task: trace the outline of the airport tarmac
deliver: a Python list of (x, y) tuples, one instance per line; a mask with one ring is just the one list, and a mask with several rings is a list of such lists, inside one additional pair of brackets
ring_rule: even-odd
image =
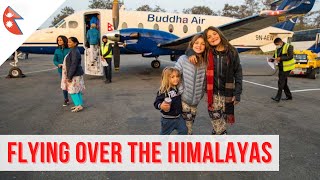
[[(150, 65), (152, 59), (143, 58), (137, 55), (121, 56), (121, 63), (120, 72), (113, 72), (113, 83), (105, 84), (101, 77), (85, 76), (86, 90), (84, 94), (85, 111), (77, 113), (70, 113), (70, 107), (62, 107), (63, 97), (60, 87), (60, 81), (57, 71), (52, 63), (52, 55), (36, 55), (30, 54), (28, 60), (20, 60), (20, 66), (27, 77), (19, 79), (5, 79), (9, 69), (9, 61), (5, 62), (0, 68), (0, 135), (7, 135), (107, 135), (143, 135), (158, 134), (160, 129), (160, 114), (153, 106), (154, 99), (159, 85), (162, 68), (166, 66), (173, 66), (172, 62), (168, 61), (169, 57), (161, 57), (161, 69), (153, 69)], [(266, 56), (241, 55), (244, 76), (243, 91), (241, 102), (236, 108), (236, 123), (228, 129), (228, 134), (239, 135), (245, 134), (254, 135), (280, 135), (280, 172), (274, 172), (0, 172), (0, 179), (116, 179), (266, 179), (316, 179), (320, 177), (320, 83), (320, 78), (314, 80), (301, 77), (289, 77), (289, 86), (293, 94), (293, 101), (275, 103), (269, 98), (276, 94), (277, 84), (277, 74), (272, 76), (273, 72), (266, 63)], [(205, 100), (200, 103), (194, 127), (194, 134), (206, 135), (211, 133), (211, 124), (206, 109)]]

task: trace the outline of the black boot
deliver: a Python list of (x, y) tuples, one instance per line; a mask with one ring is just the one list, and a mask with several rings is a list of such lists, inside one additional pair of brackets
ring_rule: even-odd
[(292, 100), (292, 97), (285, 97), (287, 98), (282, 98), (282, 100)]
[(280, 98), (276, 96), (277, 97), (271, 97), (271, 99), (277, 102), (280, 102)]
[(216, 133), (214, 129), (212, 131), (212, 135), (216, 135)]

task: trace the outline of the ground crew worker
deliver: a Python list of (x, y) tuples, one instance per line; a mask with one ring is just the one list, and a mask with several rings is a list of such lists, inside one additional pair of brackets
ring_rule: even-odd
[(111, 83), (112, 81), (112, 62), (111, 64), (112, 58), (112, 46), (108, 41), (107, 36), (103, 36), (102, 38), (101, 51), (102, 56), (101, 60), (103, 60), (107, 62), (108, 66), (104, 66), (104, 70), (106, 81), (105, 79), (105, 83)]
[(278, 87), (278, 91), (276, 96), (271, 98), (278, 103), (281, 99), (283, 89), (286, 96), (285, 98), (282, 98), (282, 100), (292, 100), (292, 95), (289, 88), (287, 83), (289, 74), (295, 67), (295, 61), (293, 57), (293, 46), (287, 43), (284, 43), (280, 38), (276, 38), (274, 41), (275, 46), (276, 44), (276, 49), (273, 57), (275, 62), (278, 63), (279, 72)]

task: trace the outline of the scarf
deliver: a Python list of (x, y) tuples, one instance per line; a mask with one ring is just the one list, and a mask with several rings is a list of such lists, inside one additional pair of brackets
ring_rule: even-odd
[[(234, 113), (234, 105), (232, 100), (233, 96), (234, 87), (233, 66), (232, 60), (230, 56), (231, 56), (229, 52), (228, 51), (226, 56), (227, 60), (227, 66), (225, 90), (225, 113), (227, 116), (227, 123), (233, 124), (235, 122)], [(215, 67), (214, 60), (214, 56), (212, 51), (209, 51), (208, 56), (208, 63), (206, 75), (207, 81), (207, 89), (208, 111), (214, 111), (213, 102), (214, 104), (214, 97), (213, 99), (214, 93), (214, 88), (215, 86), (214, 81), (214, 71)], [(220, 77), (215, 77), (218, 78)]]

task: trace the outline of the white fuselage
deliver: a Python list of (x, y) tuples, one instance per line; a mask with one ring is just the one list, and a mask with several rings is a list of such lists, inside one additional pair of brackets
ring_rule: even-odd
[[(120, 20), (118, 29), (129, 28), (135, 28), (156, 29), (168, 32), (172, 29), (172, 33), (180, 37), (191, 35), (204, 30), (210, 26), (219, 26), (237, 20), (232, 18), (220, 16), (195, 15), (193, 14), (178, 14), (163, 12), (155, 12), (133, 11), (120, 10)], [(85, 24), (85, 15), (94, 14), (100, 14), (100, 28), (101, 36), (104, 34), (114, 30), (112, 20), (112, 11), (103, 9), (94, 9), (92, 10), (79, 11), (65, 18), (63, 23), (56, 27), (49, 28), (38, 30), (29, 37), (23, 46), (37, 46), (40, 44), (50, 46), (56, 46), (56, 37), (60, 35), (64, 35), (68, 37), (73, 36), (77, 37), (82, 44), (85, 40), (86, 29)], [(277, 36), (285, 40), (293, 35), (293, 32), (273, 27), (269, 27), (230, 41), (235, 46), (239, 48), (257, 48), (273, 44), (273, 41)], [(274, 46), (271, 46), (270, 50), (274, 50)]]

